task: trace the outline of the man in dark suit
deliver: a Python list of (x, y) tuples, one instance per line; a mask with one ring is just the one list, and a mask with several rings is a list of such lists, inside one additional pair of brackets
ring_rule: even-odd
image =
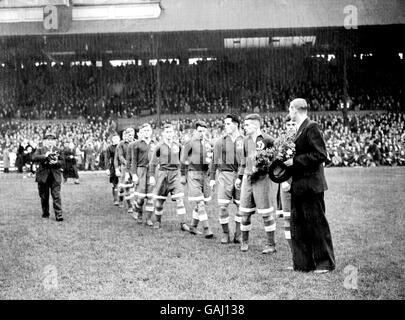
[(17, 151), (16, 164), (17, 170), (19, 173), (23, 173), (23, 168), (25, 164), (25, 160), (24, 153), (26, 147), (27, 147), (28, 142), (25, 138), (20, 144)]
[(36, 181), (38, 184), (38, 188), (42, 209), (42, 218), (49, 218), (49, 194), (51, 193), (53, 200), (53, 205), (56, 221), (63, 221), (62, 213), (61, 196), (60, 191), (61, 193), (62, 170), (63, 162), (60, 151), (56, 146), (56, 135), (52, 133), (46, 133), (44, 137), (44, 142), (42, 147), (38, 147), (33, 156), (32, 161), (40, 163), (36, 175)]
[(63, 169), (63, 174), (64, 182), (66, 183), (68, 178), (72, 176), (75, 180), (74, 183), (79, 185), (79, 176), (77, 168), (77, 162), (76, 155), (75, 146), (73, 142), (69, 142), (63, 151), (62, 155), (63, 159), (64, 166)]
[(292, 243), (293, 267), (295, 271), (313, 271), (317, 273), (324, 273), (335, 269), (335, 260), (331, 235), (325, 212), (324, 191), (328, 190), (324, 174), (323, 164), (327, 158), (326, 146), (321, 132), (317, 123), (309, 119), (307, 115), (308, 106), (305, 100), (299, 98), (292, 101), (289, 107), (289, 114), (292, 120), (297, 123), (297, 133), (295, 137), (296, 153), (292, 159), (287, 160), (285, 164), (290, 167), (292, 173), (291, 196), (291, 219), (290, 224)]

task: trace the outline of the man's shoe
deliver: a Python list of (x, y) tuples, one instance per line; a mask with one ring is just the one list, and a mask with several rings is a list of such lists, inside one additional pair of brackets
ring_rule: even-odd
[(204, 236), (206, 239), (210, 239), (213, 238), (214, 235), (210, 228), (205, 228), (204, 231)]
[(134, 211), (133, 208), (128, 208), (127, 213), (131, 215), (132, 215)]
[(157, 221), (153, 224), (153, 229), (160, 229), (161, 227), (161, 223)]
[(114, 201), (113, 204), (115, 206), (119, 206), (119, 202), (118, 201)]
[(221, 244), (226, 244), (230, 243), (230, 237), (229, 233), (223, 233), (223, 234), (221, 238)]
[(262, 253), (263, 254), (275, 253), (277, 251), (274, 245), (266, 245), (263, 250)]
[(153, 220), (151, 220), (150, 219), (146, 221), (145, 225), (151, 227), (155, 224), (151, 221)]
[(233, 242), (236, 244), (241, 244), (242, 242), (242, 240), (241, 235), (237, 236), (235, 235)]
[(79, 180), (75, 180), (74, 183), (76, 184), (80, 184)]
[(246, 242), (242, 242), (240, 249), (243, 253), (244, 252), (248, 251), (248, 243)]
[(42, 218), (49, 218), (49, 214), (42, 214)]
[(327, 273), (332, 271), (328, 269), (318, 269), (313, 271), (315, 274), (322, 274)]
[(181, 223), (180, 226), (181, 231), (185, 231), (190, 232), (191, 229), (190, 228), (186, 223)]
[(124, 203), (122, 202), (119, 203), (119, 208), (124, 208)]
[(56, 216), (56, 221), (58, 222), (62, 222), (64, 220), (62, 216), (58, 216), (57, 218)]
[(202, 232), (200, 231), (195, 227), (191, 226), (190, 229), (190, 231), (189, 232), (194, 235), (202, 235)]

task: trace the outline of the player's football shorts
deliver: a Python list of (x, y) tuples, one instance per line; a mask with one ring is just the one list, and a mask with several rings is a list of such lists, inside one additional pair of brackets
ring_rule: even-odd
[(218, 177), (218, 192), (217, 197), (219, 205), (225, 204), (229, 204), (233, 200), (234, 203), (238, 205), (240, 204), (240, 190), (235, 188), (235, 181), (237, 178), (237, 172), (220, 171)]
[(188, 185), (188, 200), (191, 201), (198, 201), (198, 202), (203, 200), (207, 202), (211, 200), (209, 182), (209, 176), (208, 172), (202, 171), (188, 171), (187, 181)]
[(110, 166), (109, 168), (110, 174), (109, 178), (109, 182), (115, 186), (117, 186), (119, 182), (119, 178), (116, 176), (115, 172), (115, 168)]
[(168, 195), (170, 194), (173, 201), (179, 198), (184, 198), (184, 188), (180, 181), (181, 176), (179, 170), (172, 171), (166, 170), (158, 170), (157, 175), (156, 181), (156, 185), (153, 193), (154, 195), (154, 199), (159, 199), (166, 200)]
[(135, 195), (138, 199), (151, 198), (153, 197), (153, 187), (154, 186), (149, 183), (150, 174), (149, 173), (149, 169), (146, 167), (138, 167), (137, 169), (138, 183), (135, 190)]
[(119, 182), (119, 180), (117, 176), (115, 176), (115, 173), (114, 175), (110, 175), (109, 180), (109, 182), (115, 186), (117, 186)]
[(276, 196), (276, 185), (269, 179), (268, 175), (261, 176), (259, 179), (252, 184), (251, 180), (251, 176), (245, 174), (243, 177), (242, 182), (240, 200), (240, 205), (239, 209), (242, 215), (247, 215), (254, 214), (256, 210), (260, 214), (273, 214), (275, 210)]
[(119, 178), (119, 187), (126, 189), (129, 188), (133, 187), (132, 181), (125, 181), (125, 175), (127, 171), (126, 167), (122, 165), (120, 168), (120, 172), (121, 174)]

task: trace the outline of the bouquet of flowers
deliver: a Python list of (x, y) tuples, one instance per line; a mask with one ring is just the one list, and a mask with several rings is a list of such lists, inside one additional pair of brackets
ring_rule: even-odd
[(281, 136), (275, 140), (274, 147), (272, 147), (276, 150), (274, 151), (276, 155), (275, 158), (283, 162), (295, 156), (295, 144), (293, 141), (292, 136), (288, 135), (283, 135)]
[(270, 166), (275, 159), (276, 157), (276, 152), (275, 148), (268, 148), (266, 149), (258, 150), (255, 155), (255, 164), (252, 169), (253, 176), (257, 176), (261, 174), (266, 173), (266, 174), (269, 172)]
[(291, 175), (289, 168), (284, 164), (285, 161), (294, 157), (296, 151), (295, 148), (295, 144), (293, 141), (293, 135), (283, 135), (276, 139), (273, 147), (275, 156), (272, 162), (269, 167), (269, 175), (270, 179), (274, 182), (279, 183), (283, 182), (289, 179)]
[(270, 177), (274, 182), (279, 183), (285, 181), (290, 177), (290, 173), (284, 162), (290, 158), (294, 157), (295, 153), (295, 144), (293, 140), (293, 135), (289, 134), (281, 136), (275, 140), (273, 147), (261, 150), (257, 150), (254, 160), (255, 160), (255, 164), (252, 169), (252, 180), (256, 179), (261, 175), (268, 173)]

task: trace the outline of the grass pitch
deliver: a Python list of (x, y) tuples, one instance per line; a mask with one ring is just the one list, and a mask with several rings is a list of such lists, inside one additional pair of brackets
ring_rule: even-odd
[[(405, 299), (405, 293), (405, 212), (404, 208), (405, 168), (328, 168), (325, 173), (330, 188), (325, 194), (327, 214), (334, 244), (337, 267), (333, 273), (319, 275), (286, 271), (284, 267), (291, 266), (291, 255), (282, 231), (283, 221), (278, 218), (276, 235), (278, 251), (275, 255), (262, 255), (261, 250), (264, 243), (264, 231), (261, 217), (256, 214), (253, 219), (250, 250), (246, 253), (240, 252), (238, 244), (223, 245), (219, 243), (220, 227), (217, 217), (218, 206), (215, 199), (208, 206), (210, 221), (217, 238), (209, 240), (180, 231), (173, 202), (169, 201), (165, 205), (162, 230), (154, 230), (137, 224), (124, 210), (112, 206), (111, 188), (104, 173), (82, 173), (80, 186), (70, 181), (62, 186), (62, 200), (65, 222), (56, 223), (52, 209), (50, 220), (42, 219), (36, 182), (16, 174), (0, 174), (0, 299)], [(47, 285), (47, 268), (54, 269), (54, 281)], [(357, 271), (357, 289), (352, 289), (356, 285), (354, 267)], [(192, 211), (187, 204), (189, 218)], [(231, 216), (236, 212), (232, 206)]]

